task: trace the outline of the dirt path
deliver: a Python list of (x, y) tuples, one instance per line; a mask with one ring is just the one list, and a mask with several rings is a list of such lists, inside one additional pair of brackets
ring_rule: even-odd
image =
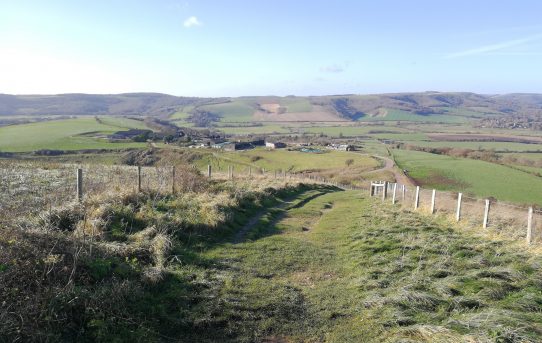
[(399, 169), (391, 158), (382, 156), (374, 155), (373, 157), (384, 160), (385, 164), (384, 167), (369, 172), (366, 174), (388, 171), (394, 174), (394, 177), (397, 183), (402, 184), (409, 186), (414, 186), (416, 185), (414, 181), (400, 170)]
[(269, 223), (269, 227), (273, 227), (278, 222), (283, 219), (287, 211), (291, 209), (298, 208), (303, 206), (310, 201), (314, 199), (327, 193), (328, 192), (319, 192), (300, 200), (298, 199), (307, 193), (298, 194), (287, 199), (283, 202), (277, 205), (270, 208), (265, 208), (261, 210), (252, 217), (236, 234), (233, 239), (233, 244), (237, 244), (243, 242), (247, 234), (253, 229), (254, 229), (263, 216), (272, 210), (277, 210), (281, 212), (273, 218), (272, 222)]

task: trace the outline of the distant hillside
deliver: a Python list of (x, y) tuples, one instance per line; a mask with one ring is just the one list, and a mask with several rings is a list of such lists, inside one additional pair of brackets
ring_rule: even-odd
[(168, 115), (175, 112), (179, 107), (206, 101), (200, 98), (180, 97), (156, 93), (125, 93), (127, 94), (108, 95), (72, 94), (50, 95), (12, 95), (0, 94), (0, 115), (136, 115), (155, 116)]
[(179, 97), (156, 93), (132, 93), (113, 95), (67, 94), (57, 95), (0, 95), (0, 115), (133, 115), (171, 117), (180, 123), (184, 120), (199, 126), (212, 126), (219, 122), (230, 123), (265, 122), (345, 121), (387, 120), (444, 122), (473, 121), (489, 121), (482, 125), (506, 127), (521, 122), (523, 126), (529, 127), (530, 123), (539, 123), (542, 115), (542, 94), (521, 94), (489, 95), (461, 92), (456, 93), (424, 92), (422, 93), (400, 93), (361, 95), (338, 95), (305, 97), (289, 96), (285, 97), (269, 96), (262, 97), (212, 98)]

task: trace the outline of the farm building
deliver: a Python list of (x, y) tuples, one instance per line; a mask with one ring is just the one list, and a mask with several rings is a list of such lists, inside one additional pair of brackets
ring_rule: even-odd
[(263, 140), (256, 140), (256, 141), (234, 142), (225, 142), (213, 144), (212, 143), (211, 147), (217, 149), (221, 149), (227, 151), (245, 150), (254, 148), (256, 146), (262, 146), (264, 142)]
[(271, 149), (284, 148), (286, 147), (286, 144), (281, 142), (265, 142), (265, 145), (266, 147)]
[(326, 147), (329, 149), (343, 151), (354, 151), (355, 149), (356, 148), (352, 145), (348, 144), (330, 144)]

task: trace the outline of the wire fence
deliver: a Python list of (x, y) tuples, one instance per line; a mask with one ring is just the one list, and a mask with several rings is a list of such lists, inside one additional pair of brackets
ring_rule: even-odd
[(542, 242), (542, 211), (528, 206), (521, 206), (497, 200), (492, 198), (486, 199), (476, 198), (460, 193), (423, 189), (419, 187), (401, 185), (399, 184), (379, 181), (370, 183), (370, 194), (374, 197), (379, 197), (384, 201), (392, 202), (403, 208), (432, 214), (446, 216), (453, 220), (464, 223), (472, 227), (478, 227), (492, 233), (505, 236), (514, 239), (525, 239), (527, 243)]
[[(2, 161), (0, 165), (0, 225), (12, 223), (62, 205), (107, 192), (129, 192), (152, 191), (163, 193), (174, 193), (180, 189), (186, 169), (179, 169), (173, 166), (145, 167), (91, 164), (87, 165), (8, 162)], [(432, 190), (386, 182), (376, 182), (366, 183), (356, 186), (341, 184), (307, 172), (291, 173), (281, 170), (267, 170), (249, 167), (244, 168), (229, 166), (216, 172), (208, 166), (200, 174), (214, 180), (235, 180), (248, 179), (253, 181), (259, 178), (270, 178), (286, 181), (290, 180), (298, 182), (325, 184), (351, 190), (370, 190), (371, 195), (382, 198), (406, 209), (446, 216), (474, 227), (480, 227), (496, 234), (505, 235), (514, 239), (526, 239), (528, 243), (542, 242), (542, 211), (531, 207), (520, 206), (492, 199), (478, 199), (464, 194)]]
[[(160, 193), (173, 193), (182, 188), (182, 183), (186, 176), (186, 169), (173, 166), (145, 167), (114, 165), (100, 165), (92, 164), (86, 165), (64, 164), (24, 163), (13, 161), (0, 161), (0, 225), (12, 224), (56, 207), (93, 197), (108, 192), (131, 192), (152, 191)], [(338, 184), (319, 176), (306, 173), (291, 173), (281, 170), (270, 170), (248, 167), (244, 168), (228, 166), (216, 171), (207, 166), (204, 170), (199, 170), (200, 174), (214, 180), (234, 180), (249, 179), (253, 181), (262, 178), (311, 183), (324, 183), (347, 189), (354, 189), (354, 187)]]

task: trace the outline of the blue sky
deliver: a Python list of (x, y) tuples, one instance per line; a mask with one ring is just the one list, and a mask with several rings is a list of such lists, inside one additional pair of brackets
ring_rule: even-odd
[(542, 92), (542, 1), (415, 1), (368, 1), (364, 0), (306, 1), (195, 1), (158, 0), (150, 1), (110, 0), (106, 1), (30, 0), (0, 0), (0, 93), (23, 94), (50, 94), (71, 92), (110, 93), (149, 91), (190, 96), (285, 95), (307, 95), (420, 91), (470, 91), (482, 93)]

